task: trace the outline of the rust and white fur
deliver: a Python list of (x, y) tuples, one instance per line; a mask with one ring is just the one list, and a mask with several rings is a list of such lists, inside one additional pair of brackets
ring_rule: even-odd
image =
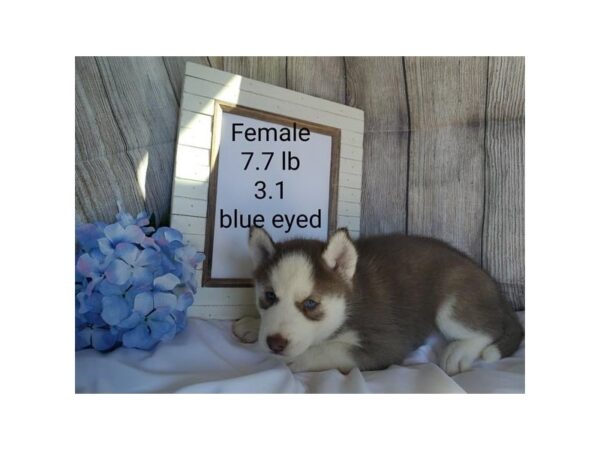
[(244, 342), (258, 342), (265, 349), (284, 359), (295, 372), (336, 369), (346, 372), (357, 366), (362, 370), (382, 369), (392, 364), (401, 364), (406, 355), (421, 345), (433, 331), (438, 330), (450, 341), (440, 361), (442, 368), (450, 374), (468, 370), (477, 358), (494, 361), (511, 354), (518, 348), (524, 332), (515, 314), (501, 296), (495, 281), (468, 258), (439, 240), (397, 234), (352, 240), (346, 230), (339, 230), (326, 242), (302, 239), (274, 243), (266, 231), (255, 227), (250, 233), (249, 245), (253, 260), (257, 302), (260, 318), (245, 317), (234, 324), (234, 334)]

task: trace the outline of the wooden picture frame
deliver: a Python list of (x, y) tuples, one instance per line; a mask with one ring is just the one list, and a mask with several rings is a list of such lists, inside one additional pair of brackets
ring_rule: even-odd
[[(294, 122), (322, 134), (332, 136), (330, 179), (335, 181), (330, 192), (328, 227), (330, 234), (336, 227), (347, 227), (352, 237), (358, 237), (360, 232), (360, 205), (361, 199), (364, 114), (361, 110), (200, 65), (187, 62), (180, 111), (171, 205), (171, 225), (182, 232), (185, 242), (196, 247), (209, 256), (212, 249), (209, 234), (214, 223), (214, 206), (216, 198), (216, 180), (213, 162), (217, 162), (216, 134), (220, 114), (225, 110), (284, 125)], [(198, 288), (194, 303), (187, 312), (191, 316), (214, 319), (234, 319), (247, 315), (255, 315), (254, 290), (248, 280), (220, 283), (206, 275), (209, 262), (208, 257), (202, 270), (197, 270)]]
[(212, 141), (210, 159), (210, 171), (212, 175), (209, 180), (206, 230), (204, 247), (206, 258), (204, 262), (203, 271), (202, 285), (209, 287), (253, 287), (252, 279), (236, 278), (212, 278), (211, 274), (216, 203), (217, 203), (218, 157), (220, 141), (219, 134), (221, 128), (223, 112), (261, 120), (290, 127), (294, 125), (305, 128), (313, 132), (331, 137), (330, 185), (328, 207), (328, 234), (333, 233), (337, 227), (337, 214), (338, 180), (340, 157), (340, 139), (341, 133), (340, 129), (263, 111), (219, 101), (215, 101), (215, 109), (213, 123)]

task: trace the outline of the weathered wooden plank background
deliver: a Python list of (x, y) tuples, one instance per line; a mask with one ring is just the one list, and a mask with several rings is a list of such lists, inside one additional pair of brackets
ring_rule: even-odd
[(498, 280), (508, 300), (518, 309), (524, 308), (524, 59), (505, 57), (418, 58), (382, 57), (206, 57), (98, 58), (76, 58), (76, 215), (82, 221), (111, 220), (116, 212), (116, 198), (121, 199), (130, 212), (145, 209), (153, 213), (161, 224), (168, 224), (178, 108), (185, 64), (188, 60), (308, 94), (360, 108), (365, 111), (365, 123), (361, 233), (365, 235), (396, 231), (441, 238), (468, 254)]

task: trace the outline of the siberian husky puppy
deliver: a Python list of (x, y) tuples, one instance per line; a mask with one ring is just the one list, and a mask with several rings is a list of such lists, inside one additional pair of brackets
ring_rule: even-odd
[(382, 369), (392, 364), (401, 364), (408, 353), (420, 346), (433, 331), (438, 330), (450, 341), (440, 361), (442, 367), (449, 375), (468, 370), (478, 357), (490, 362), (510, 355), (517, 350), (523, 335), (523, 329), (516, 315), (502, 297), (494, 280), (467, 257), (438, 240), (396, 234), (352, 240), (345, 229), (337, 230), (327, 242), (303, 239), (275, 243), (264, 229), (254, 228), (250, 230), (249, 245), (253, 260), (256, 296), (260, 318), (245, 317), (234, 324), (233, 333), (244, 342), (258, 342), (267, 351), (284, 358), (293, 372), (318, 371), (336, 368), (345, 373), (355, 367), (364, 370)]

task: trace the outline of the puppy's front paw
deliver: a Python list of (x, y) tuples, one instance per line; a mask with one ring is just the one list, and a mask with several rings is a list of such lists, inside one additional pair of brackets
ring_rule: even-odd
[(318, 358), (313, 358), (315, 357), (308, 352), (301, 355), (295, 359), (287, 362), (288, 366), (293, 373), (306, 372), (315, 372), (336, 369), (340, 371), (343, 375), (347, 375), (351, 371), (354, 366), (346, 364), (336, 364), (331, 361), (323, 361)]
[(247, 316), (240, 319), (234, 323), (232, 329), (233, 333), (241, 342), (248, 343), (252, 343), (256, 342), (258, 338), (258, 334), (260, 323), (260, 319), (258, 318)]
[(306, 372), (311, 371), (312, 369), (309, 365), (305, 358), (300, 357), (287, 363), (288, 366), (293, 373)]

